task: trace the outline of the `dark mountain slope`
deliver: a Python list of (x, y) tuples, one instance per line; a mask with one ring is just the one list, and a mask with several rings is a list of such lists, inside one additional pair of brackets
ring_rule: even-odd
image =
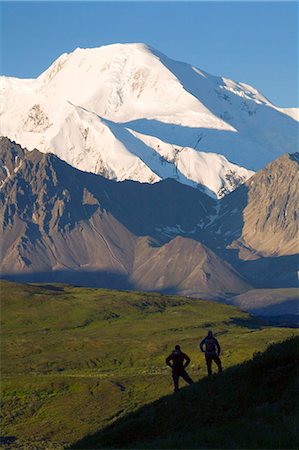
[[(183, 289), (185, 293), (211, 292), (212, 296), (222, 295), (224, 291), (239, 293), (250, 288), (237, 273), (209, 250), (189, 239), (181, 238), (179, 250), (175, 245), (166, 244), (159, 249), (156, 248), (170, 239), (164, 232), (168, 228), (188, 232), (200, 223), (207, 224), (209, 215), (214, 212), (216, 203), (206, 195), (199, 191), (171, 180), (163, 181), (154, 185), (131, 182), (119, 183), (107, 180), (100, 176), (78, 171), (52, 154), (43, 154), (37, 151), (28, 152), (3, 137), (1, 143), (2, 176), (0, 225), (2, 236), (2, 259), (1, 268), (2, 276), (25, 281), (59, 281), (87, 285), (126, 288), (142, 288), (152, 290), (166, 290), (178, 293)], [(157, 283), (157, 272), (149, 270), (144, 282), (144, 271), (139, 268), (150, 251), (152, 268), (159, 268), (159, 274), (166, 282)], [(167, 270), (175, 265), (178, 254), (189, 254), (190, 258), (184, 260), (184, 273)], [(145, 238), (146, 246), (140, 246), (138, 236), (151, 236), (150, 240)], [(204, 268), (198, 263), (204, 254), (208, 254)], [(210, 281), (206, 284), (206, 277), (211, 277)], [(161, 253), (164, 259), (161, 264)]]
[[(69, 212), (72, 206), (80, 210), (79, 217), (75, 210), (71, 211), (75, 220), (86, 218), (86, 209), (77, 203), (82, 201), (82, 186), (93, 196), (102, 208), (109, 212), (127, 228), (136, 235), (147, 235), (161, 237), (161, 233), (157, 229), (161, 230), (165, 227), (176, 227), (189, 232), (200, 223), (205, 224), (209, 221), (208, 216), (214, 213), (217, 202), (199, 190), (181, 184), (172, 179), (168, 179), (154, 184), (140, 183), (131, 181), (119, 182), (108, 180), (100, 176), (77, 170), (52, 154), (43, 154), (37, 151), (29, 152), (5, 138), (0, 138), (0, 145), (1, 162), (3, 167), (9, 167), (9, 177), (4, 169), (0, 180), (3, 184), (2, 189), (3, 197), (7, 192), (7, 184), (11, 186), (16, 180), (23, 178), (32, 184), (34, 178), (35, 189), (45, 187), (49, 196), (61, 192), (65, 189), (69, 191), (64, 193), (61, 200), (67, 200)], [(96, 202), (89, 200), (88, 205)], [(25, 168), (29, 164), (30, 172)], [(28, 162), (21, 164), (23, 159)]]
[(298, 310), (299, 288), (288, 288), (286, 289), (253, 289), (245, 293), (232, 298), (231, 303), (232, 304), (239, 307), (244, 311), (249, 311), (254, 314), (274, 316), (275, 315), (293, 315), (292, 320), (298, 319)]
[(297, 449), (296, 409), (298, 405), (294, 394), (297, 387), (296, 377), (298, 360), (298, 336), (281, 343), (273, 345), (263, 354), (258, 354), (250, 361), (225, 371), (219, 376), (203, 380), (190, 387), (183, 389), (177, 394), (163, 398), (124, 417), (97, 434), (87, 437), (72, 447), (72, 449), (124, 448), (183, 449), (189, 448), (200, 449), (231, 448), (242, 449)]
[[(2, 273), (35, 272), (45, 272), (55, 270), (72, 270), (80, 268), (84, 270), (107, 270), (124, 274), (128, 273), (134, 252), (134, 236), (107, 211), (102, 208), (100, 203), (80, 181), (77, 171), (50, 154), (42, 154), (37, 151), (27, 152), (14, 145), (2, 140), (2, 159), (8, 173), (2, 184), (1, 193), (1, 212), (0, 223), (2, 235)], [(11, 154), (15, 157), (9, 169), (6, 163)]]

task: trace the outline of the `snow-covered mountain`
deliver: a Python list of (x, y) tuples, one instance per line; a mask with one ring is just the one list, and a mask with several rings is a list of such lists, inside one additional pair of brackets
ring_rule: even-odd
[(82, 170), (101, 174), (110, 179), (121, 180), (129, 179), (152, 183), (169, 177), (193, 186), (204, 186), (207, 193), (221, 197), (251, 176), (256, 171), (285, 152), (297, 151), (298, 124), (296, 120), (296, 111), (277, 108), (255, 89), (245, 84), (210, 75), (188, 64), (174, 61), (157, 51), (143, 44), (116, 44), (92, 49), (77, 49), (70, 54), (64, 53), (43, 73), (36, 79), (26, 80), (7, 77), (1, 77), (0, 135), (4, 135), (31, 150), (36, 148), (43, 152), (52, 152), (73, 166)]

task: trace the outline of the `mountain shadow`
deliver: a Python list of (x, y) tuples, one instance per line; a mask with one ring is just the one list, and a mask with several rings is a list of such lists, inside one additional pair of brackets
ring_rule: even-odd
[[(178, 181), (184, 184), (196, 187), (196, 183), (190, 179), (189, 179), (179, 170), (177, 166), (166, 159), (153, 148), (145, 144), (142, 140), (135, 136), (123, 126), (117, 123), (101, 118), (101, 119), (107, 126), (115, 137), (118, 140), (141, 160), (157, 175), (162, 179), (167, 175), (168, 178), (174, 178)], [(216, 195), (210, 189), (205, 186), (201, 186), (201, 189), (213, 198)]]
[[(257, 91), (253, 92), (251, 87), (248, 87), (249, 90), (241, 93), (240, 88), (244, 89), (245, 84), (232, 82), (229, 79), (227, 86), (225, 78), (211, 75), (200, 70), (188, 64), (174, 61), (153, 48), (152, 51), (161, 61), (177, 78), (187, 91), (202, 102), (205, 107), (217, 117), (219, 117), (234, 127), (237, 132), (235, 135), (235, 142), (239, 141), (241, 143), (244, 139), (250, 139), (252, 148), (257, 149), (256, 137), (262, 138), (263, 146), (263, 150), (259, 157), (259, 167), (255, 167), (245, 164), (246, 167), (250, 167), (254, 170), (259, 169), (281, 154), (280, 148), (285, 148), (285, 151), (293, 153), (298, 147), (298, 123), (292, 118), (268, 105), (266, 100), (259, 100), (258, 104), (254, 101)], [(231, 159), (227, 156), (232, 162), (238, 163), (239, 155), (235, 153), (236, 159)], [(285, 143), (291, 136), (291, 142), (287, 148)], [(236, 116), (230, 114), (234, 111), (239, 111)], [(248, 148), (248, 154), (252, 153), (252, 149)], [(245, 158), (251, 158), (251, 155), (245, 155)], [(280, 131), (279, 136), (277, 132), (278, 127)], [(242, 150), (242, 159), (245, 152)], [(265, 125), (261, 129), (261, 123)], [(230, 149), (224, 149), (230, 153)]]
[(213, 449), (217, 448), (256, 449), (297, 449), (296, 412), (296, 365), (298, 361), (298, 352), (299, 338), (295, 337), (278, 344), (272, 345), (262, 354), (256, 354), (252, 360), (224, 371), (221, 375), (216, 375), (211, 378), (206, 378), (191, 386), (181, 389), (178, 393), (164, 397), (151, 404), (147, 405), (128, 415), (117, 419), (113, 424), (93, 435), (88, 436), (70, 447), (70, 449), (130, 448), (177, 449)]
[(1, 274), (0, 279), (4, 279), (10, 281), (15, 281), (21, 283), (58, 283), (69, 284), (74, 286), (98, 288), (129, 290), (133, 290), (135, 287), (127, 275), (111, 271), (103, 271), (97, 270), (91, 271), (77, 270), (57, 270), (55, 271), (11, 273)]
[(246, 274), (247, 279), (255, 286), (260, 288), (299, 287), (298, 281), (299, 261), (299, 254), (297, 253), (293, 255), (263, 257), (253, 260), (243, 260), (238, 266), (241, 273)]
[[(222, 130), (213, 128), (197, 127), (192, 127), (163, 122), (155, 119), (137, 119), (132, 121), (124, 123), (123, 125), (137, 132), (147, 135), (155, 136), (161, 140), (182, 147), (190, 147), (205, 152), (215, 153), (215, 148), (221, 148), (224, 155), (229, 161), (252, 170), (257, 170), (254, 156), (249, 151), (242, 155), (242, 160), (238, 154), (238, 148), (241, 139), (237, 132), (232, 130), (226, 129)], [(263, 164), (269, 163), (269, 159), (265, 159)]]

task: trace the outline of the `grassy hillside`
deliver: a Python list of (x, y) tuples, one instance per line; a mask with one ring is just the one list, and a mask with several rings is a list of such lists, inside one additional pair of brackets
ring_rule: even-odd
[(209, 327), (214, 330), (223, 348), (222, 362), (226, 369), (251, 358), (255, 352), (264, 350), (269, 343), (281, 341), (294, 334), (293, 329), (267, 327), (257, 320), (233, 307), (215, 303), (186, 298), (147, 293), (113, 291), (57, 285), (24, 285), (1, 281), (1, 391), (2, 436), (11, 436), (14, 441), (11, 448), (57, 448), (80, 439), (105, 427), (114, 421), (116, 417), (121, 417), (141, 406), (172, 392), (170, 371), (163, 362), (176, 343), (180, 343), (183, 350), (191, 356), (190, 375), (196, 380), (207, 376), (203, 356), (198, 350), (198, 341), (205, 336)]
[(298, 405), (296, 393), (298, 386), (296, 378), (298, 366), (298, 338), (293, 338), (282, 343), (273, 345), (263, 354), (257, 354), (252, 361), (227, 370), (222, 374), (209, 379), (202, 380), (195, 385), (188, 387), (173, 395), (165, 397), (119, 420), (111, 426), (92, 437), (88, 437), (73, 447), (73, 449), (119, 448), (188, 449), (224, 449), (298, 449), (298, 441), (296, 411), (298, 414)]

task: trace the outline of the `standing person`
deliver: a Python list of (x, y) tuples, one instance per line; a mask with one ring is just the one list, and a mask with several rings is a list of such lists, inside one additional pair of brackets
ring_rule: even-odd
[(189, 365), (190, 361), (189, 356), (182, 352), (180, 346), (176, 345), (173, 351), (166, 359), (166, 364), (172, 368), (172, 376), (174, 384), (174, 390), (175, 392), (179, 390), (179, 377), (182, 377), (188, 384), (193, 384), (193, 381), (186, 371), (185, 368)]
[(212, 361), (213, 361), (217, 364), (219, 373), (222, 372), (222, 368), (221, 361), (219, 357), (221, 350), (218, 340), (214, 337), (212, 331), (209, 331), (207, 336), (200, 342), (200, 350), (205, 353), (206, 362), (208, 371), (208, 375), (211, 376), (212, 374)]

